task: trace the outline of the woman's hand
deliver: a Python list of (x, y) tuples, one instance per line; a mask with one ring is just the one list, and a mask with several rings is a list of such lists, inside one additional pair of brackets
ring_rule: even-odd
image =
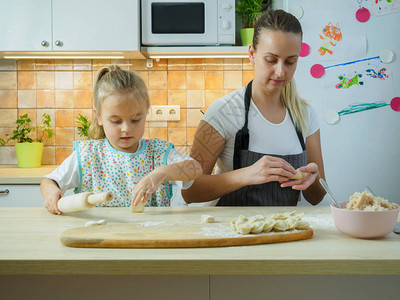
[(153, 171), (141, 179), (134, 189), (132, 199), (132, 206), (136, 206), (141, 200), (144, 204), (156, 190), (160, 186), (167, 176), (167, 174), (162, 171), (162, 167)]
[(296, 180), (290, 180), (282, 183), (281, 186), (282, 188), (287, 187), (291, 187), (296, 190), (305, 190), (312, 185), (319, 176), (319, 172), (318, 167), (316, 163), (309, 163), (309, 164), (298, 169), (302, 174), (303, 175), (302, 179)]
[(277, 181), (281, 183), (289, 181), (289, 177), (290, 178), (296, 175), (296, 170), (288, 162), (283, 159), (276, 157), (265, 155), (260, 159), (252, 165), (242, 169), (244, 170), (243, 179), (247, 186), (248, 185), (261, 184), (273, 181)]
[(58, 189), (52, 193), (49, 193), (49, 195), (46, 195), (44, 203), (44, 207), (51, 213), (60, 215), (63, 213), (59, 210), (58, 206), (58, 202), (61, 197), (63, 197), (63, 195), (62, 191)]

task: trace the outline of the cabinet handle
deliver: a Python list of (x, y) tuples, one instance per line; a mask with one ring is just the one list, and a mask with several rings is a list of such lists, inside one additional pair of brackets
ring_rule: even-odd
[(56, 40), (55, 43), (56, 46), (61, 47), (63, 46), (63, 44), (60, 40)]
[(50, 44), (46, 41), (44, 39), (41, 43), (42, 46), (44, 47), (48, 47), (49, 45)]
[(6, 195), (9, 194), (9, 190), (7, 188), (6, 190), (2, 190), (0, 191), (0, 195), (4, 195), (2, 194)]

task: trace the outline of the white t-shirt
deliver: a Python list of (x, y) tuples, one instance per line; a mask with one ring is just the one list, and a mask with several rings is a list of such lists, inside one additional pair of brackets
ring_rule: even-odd
[[(219, 132), (226, 142), (224, 149), (217, 160), (215, 174), (225, 173), (233, 170), (233, 162), (234, 146), (236, 134), (243, 126), (245, 121), (245, 115), (244, 98), (246, 86), (241, 88), (228, 94), (212, 103), (202, 118), (206, 122)], [(254, 152), (281, 155), (299, 154), (303, 151), (294, 126), (287, 109), (285, 119), (277, 125), (266, 120), (251, 99), (248, 118), (248, 126), (250, 138), (249, 143), (249, 150)], [(311, 106), (307, 106), (308, 122), (308, 132), (306, 138), (316, 132), (319, 128), (318, 118), (315, 110)]]
[[(76, 149), (70, 156), (66, 158), (60, 166), (56, 168), (53, 172), (43, 177), (55, 180), (64, 194), (68, 189), (73, 189), (79, 185), (79, 168)], [(173, 164), (181, 161), (194, 159), (187, 155), (183, 155), (178, 152), (174, 149), (171, 149), (168, 154), (167, 161), (167, 165)], [(189, 181), (169, 181), (173, 186), (174, 194), (177, 186), (181, 189), (187, 189), (193, 184), (193, 180)], [(142, 138), (139, 142), (138, 149), (142, 148)]]

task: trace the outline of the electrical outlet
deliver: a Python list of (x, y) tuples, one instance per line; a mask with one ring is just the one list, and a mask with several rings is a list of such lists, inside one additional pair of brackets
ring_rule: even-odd
[(179, 121), (180, 119), (180, 105), (173, 105), (167, 106), (163, 105), (159, 105), (157, 106), (150, 106), (150, 108), (146, 117), (147, 121)]
[(162, 105), (158, 106), (151, 106), (151, 121), (166, 121), (167, 119), (167, 111), (166, 106), (161, 106)]
[(178, 105), (169, 105), (171, 106), (166, 106), (167, 118), (168, 121), (179, 121), (180, 119), (180, 106)]

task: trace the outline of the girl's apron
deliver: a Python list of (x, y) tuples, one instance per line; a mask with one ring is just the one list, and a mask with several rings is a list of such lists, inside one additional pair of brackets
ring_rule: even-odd
[[(299, 198), (300, 191), (292, 189), (291, 187), (281, 188), (280, 183), (276, 181), (272, 181), (264, 184), (248, 185), (221, 197), (216, 206), (296, 206)], [(251, 98), (252, 84), (252, 80), (247, 86), (244, 99), (245, 109), (245, 122), (243, 128), (237, 132), (235, 139), (234, 155), (233, 160), (233, 166), (234, 170), (250, 166), (266, 155), (282, 158), (292, 165), (296, 169), (307, 164), (307, 153), (303, 137), (300, 131), (296, 127), (296, 132), (303, 151), (303, 153), (291, 155), (274, 155), (263, 153), (259, 153), (248, 150), (249, 142), (248, 120), (248, 116)]]

